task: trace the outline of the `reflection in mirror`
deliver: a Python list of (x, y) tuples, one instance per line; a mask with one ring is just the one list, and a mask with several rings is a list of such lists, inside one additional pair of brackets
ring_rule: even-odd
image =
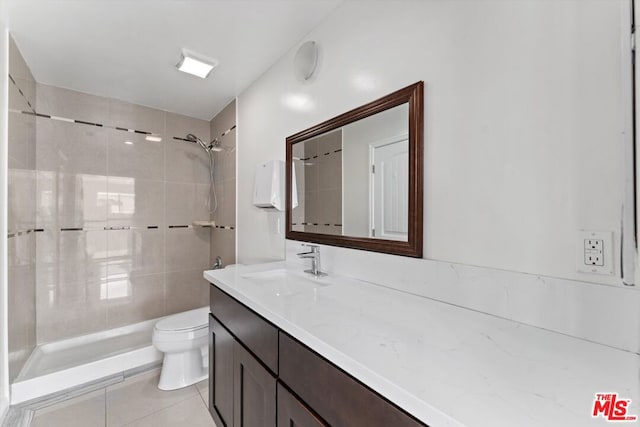
[(342, 154), (343, 130), (339, 129), (293, 145), (293, 158), (298, 196), (298, 207), (294, 208), (292, 214), (292, 229), (297, 231), (336, 235), (343, 235), (343, 218), (342, 209), (343, 203)]
[(288, 137), (286, 141), (287, 159), (287, 206), (286, 211), (287, 239), (312, 242), (417, 257), (422, 257), (423, 183), (423, 82), (418, 82)]
[(293, 145), (293, 168), (295, 172), (298, 206), (292, 210), (292, 230), (303, 232), (408, 241), (408, 172), (409, 166), (408, 145), (408, 104), (405, 103), (323, 134), (300, 142)]

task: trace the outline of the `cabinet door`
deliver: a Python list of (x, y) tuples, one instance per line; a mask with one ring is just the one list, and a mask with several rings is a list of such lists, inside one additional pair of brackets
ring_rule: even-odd
[(236, 341), (234, 345), (234, 427), (275, 427), (276, 423), (276, 378), (271, 375), (268, 370), (259, 363), (243, 346)]
[(234, 337), (210, 314), (209, 324), (209, 410), (216, 423), (219, 427), (233, 427), (233, 399), (234, 383), (233, 372), (234, 350)]
[(277, 389), (277, 427), (327, 427), (329, 426), (310, 410), (306, 406), (278, 382)]

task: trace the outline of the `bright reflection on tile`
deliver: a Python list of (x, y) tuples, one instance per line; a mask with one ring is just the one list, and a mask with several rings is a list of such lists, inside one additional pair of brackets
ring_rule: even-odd
[(135, 178), (121, 177), (109, 177), (109, 191), (99, 196), (105, 198), (108, 204), (108, 210), (109, 214), (128, 216), (135, 214)]
[(103, 300), (107, 299), (112, 300), (120, 299), (130, 297), (132, 294), (132, 289), (131, 282), (128, 275), (124, 274), (118, 276), (110, 275), (108, 283), (102, 283), (100, 291), (100, 299)]
[(83, 216), (87, 219), (99, 218), (100, 220), (104, 220), (106, 202), (100, 198), (101, 190), (104, 189), (105, 180), (105, 176), (83, 175), (78, 175), (76, 179), (77, 183), (77, 187), (82, 189), (82, 196)]
[(301, 93), (290, 93), (283, 96), (282, 102), (285, 106), (293, 110), (298, 111), (304, 112), (313, 110), (315, 106), (313, 101), (309, 95)]

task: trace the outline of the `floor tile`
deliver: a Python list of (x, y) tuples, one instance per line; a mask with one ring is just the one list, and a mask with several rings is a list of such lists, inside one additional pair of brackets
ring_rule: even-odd
[[(120, 427), (181, 402), (191, 397), (196, 397), (201, 401), (196, 385), (172, 391), (162, 391), (157, 388), (159, 376), (159, 369), (127, 379), (125, 382), (107, 387), (106, 398), (107, 427)], [(202, 405), (202, 409), (206, 412), (206, 408)]]
[(105, 427), (105, 389), (101, 389), (54, 405), (37, 410), (31, 424), (31, 427)]
[(160, 411), (156, 412), (129, 425), (126, 427), (173, 427), (178, 426), (201, 427), (216, 427), (200, 397), (196, 395)]

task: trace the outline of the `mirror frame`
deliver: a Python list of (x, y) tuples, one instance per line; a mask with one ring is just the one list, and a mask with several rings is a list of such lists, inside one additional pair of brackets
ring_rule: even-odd
[[(423, 102), (424, 92), (424, 82), (420, 81), (395, 92), (290, 136), (286, 138), (286, 239), (324, 244), (391, 254), (421, 258), (423, 251), (423, 148), (424, 116)], [(408, 124), (409, 136), (409, 198), (408, 241), (385, 240), (366, 237), (340, 236), (325, 234), (293, 231), (291, 222), (292, 214), (291, 202), (293, 145), (379, 113), (408, 102), (409, 110)]]

